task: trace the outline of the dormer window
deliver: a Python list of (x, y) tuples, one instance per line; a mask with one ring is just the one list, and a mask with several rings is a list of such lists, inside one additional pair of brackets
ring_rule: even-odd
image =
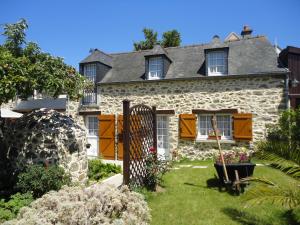
[(85, 65), (84, 66), (84, 76), (88, 77), (86, 78), (88, 79), (94, 83), (96, 82), (96, 64), (87, 64)]
[(149, 58), (149, 62), (148, 79), (150, 80), (161, 79), (163, 76), (163, 58), (161, 57), (151, 57)]
[(228, 58), (227, 51), (223, 50), (220, 50), (216, 51), (208, 51), (206, 54), (206, 61), (207, 75), (209, 76), (213, 76), (226, 75), (228, 70)]

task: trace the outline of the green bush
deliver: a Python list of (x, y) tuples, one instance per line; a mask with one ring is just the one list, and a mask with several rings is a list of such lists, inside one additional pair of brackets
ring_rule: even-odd
[(88, 176), (90, 180), (93, 180), (98, 181), (104, 178), (121, 172), (121, 167), (114, 164), (107, 164), (103, 163), (100, 159), (93, 159), (88, 161)]
[(22, 193), (17, 193), (11, 196), (9, 201), (6, 202), (4, 199), (0, 200), (0, 223), (5, 222), (3, 221), (9, 220), (15, 218), (17, 214), (22, 207), (27, 206), (34, 200), (32, 194), (28, 192), (27, 193), (21, 194)]
[(266, 141), (263, 141), (257, 146), (260, 153), (268, 154), (269, 153), (274, 154), (283, 158), (294, 162), (300, 165), (300, 108), (295, 110), (287, 110), (282, 113), (277, 124), (268, 127), (267, 137)]
[(55, 165), (52, 165), (47, 168), (41, 165), (31, 165), (26, 168), (25, 172), (23, 172), (18, 175), (17, 188), (19, 190), (23, 193), (29, 192), (33, 192), (33, 197), (36, 198), (40, 197), (51, 190), (58, 190), (64, 185), (69, 185), (71, 182), (70, 175), (66, 174), (63, 168)]

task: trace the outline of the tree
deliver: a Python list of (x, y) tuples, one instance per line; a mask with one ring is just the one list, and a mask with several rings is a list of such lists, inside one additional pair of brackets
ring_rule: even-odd
[(161, 42), (161, 44), (164, 48), (169, 47), (175, 47), (180, 45), (181, 43), (181, 39), (180, 34), (177, 30), (173, 29), (175, 30), (168, 31), (163, 33), (163, 38)]
[(155, 32), (151, 29), (144, 28), (143, 31), (145, 39), (145, 41), (135, 42), (134, 44), (134, 48), (137, 52), (139, 50), (143, 50), (152, 49), (156, 43), (157, 44), (158, 44), (157, 37), (157, 32)]
[(51, 54), (42, 52), (38, 44), (31, 42), (26, 43), (26, 35), (25, 31), (28, 27), (26, 20), (22, 19), (15, 24), (5, 24), (3, 34), (6, 38), (4, 42), (0, 47), (0, 105), (13, 99), (16, 95), (24, 99), (33, 94), (34, 90), (36, 90), (41, 93), (45, 93), (50, 96), (57, 97), (61, 94), (68, 94), (71, 99), (78, 99), (82, 94), (83, 89), (90, 86), (90, 83), (72, 67), (64, 63), (63, 58), (52, 56)]
[(161, 44), (163, 48), (164, 47), (175, 47), (180, 45), (181, 41), (180, 33), (176, 30), (175, 29), (170, 31), (164, 32), (163, 34), (163, 38), (161, 41), (157, 40), (157, 32), (154, 32), (152, 29), (144, 28), (143, 31), (145, 39), (144, 41), (135, 42), (134, 45), (134, 51), (151, 49), (157, 44)]

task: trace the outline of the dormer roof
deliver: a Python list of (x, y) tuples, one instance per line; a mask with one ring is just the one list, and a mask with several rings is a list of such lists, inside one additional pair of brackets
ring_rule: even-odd
[(81, 64), (86, 63), (99, 62), (108, 66), (112, 67), (112, 60), (113, 60), (112, 56), (101, 51), (97, 49), (96, 49), (92, 51), (92, 53), (79, 63)]
[(145, 54), (145, 57), (157, 56), (158, 55), (163, 55), (169, 59), (171, 61), (172, 61), (169, 56), (167, 52), (161, 45), (158, 44), (154, 46), (153, 49), (149, 50), (148, 53)]

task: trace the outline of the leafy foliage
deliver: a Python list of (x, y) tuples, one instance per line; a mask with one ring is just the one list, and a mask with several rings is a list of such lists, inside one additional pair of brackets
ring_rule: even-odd
[(152, 29), (144, 28), (143, 31), (145, 39), (145, 41), (135, 42), (134, 44), (134, 48), (136, 51), (141, 50), (152, 49), (156, 43), (157, 44), (158, 44), (157, 37), (157, 32), (154, 32)]
[(91, 86), (91, 84), (72, 67), (65, 64), (62, 58), (53, 56), (48, 53), (44, 53), (36, 43), (30, 42), (27, 43), (25, 39), (26, 37), (25, 31), (28, 27), (27, 22), (23, 19), (15, 24), (8, 24), (4, 25), (4, 30), (3, 34), (6, 38), (4, 43), (0, 47), (0, 105), (12, 99), (17, 95), (22, 98), (26, 98), (31, 95), (32, 95), (34, 90), (48, 95), (54, 97), (58, 97), (59, 94), (68, 94), (71, 99), (76, 99), (81, 97), (83, 89)]
[(277, 125), (269, 127), (268, 132), (267, 140), (258, 144), (258, 151), (256, 155), (260, 158), (266, 160), (270, 161), (273, 166), (279, 169), (293, 177), (299, 179), (300, 177), (300, 109), (295, 110), (288, 110), (282, 113), (282, 114)]
[(151, 49), (157, 44), (161, 44), (163, 48), (170, 47), (175, 47), (180, 45), (181, 41), (180, 33), (176, 30), (171, 30), (163, 33), (163, 37), (161, 41), (160, 41), (157, 39), (158, 33), (153, 31), (152, 29), (144, 28), (143, 31), (145, 39), (145, 40), (137, 42), (134, 43), (134, 51)]
[(168, 31), (163, 33), (163, 38), (161, 42), (161, 44), (164, 48), (169, 47), (175, 47), (180, 45), (181, 43), (181, 39), (180, 34), (177, 30), (173, 29), (175, 30)]
[(0, 200), (0, 223), (5, 222), (3, 221), (9, 220), (15, 218), (19, 211), (22, 207), (27, 206), (34, 200), (32, 194), (28, 192), (29, 193), (20, 194), (22, 193), (17, 193), (11, 196), (9, 201), (6, 201), (3, 199)]
[(88, 176), (90, 180), (93, 180), (98, 181), (106, 177), (108, 177), (114, 174), (120, 173), (121, 171), (121, 167), (114, 164), (107, 164), (103, 163), (100, 159), (93, 159), (88, 161)]
[(246, 206), (250, 206), (254, 204), (258, 205), (263, 203), (270, 202), (270, 203), (280, 205), (288, 209), (292, 209), (300, 206), (300, 196), (299, 187), (291, 186), (283, 188), (280, 187), (276, 185), (260, 185), (255, 188), (250, 189), (246, 194), (244, 199), (248, 201)]
[(29, 165), (26, 170), (18, 175), (17, 187), (20, 191), (24, 193), (28, 192), (32, 192), (34, 197), (36, 198), (40, 197), (51, 190), (59, 190), (63, 185), (67, 185), (71, 183), (70, 175), (65, 173), (64, 169), (56, 165), (52, 165), (47, 168), (42, 165)]

